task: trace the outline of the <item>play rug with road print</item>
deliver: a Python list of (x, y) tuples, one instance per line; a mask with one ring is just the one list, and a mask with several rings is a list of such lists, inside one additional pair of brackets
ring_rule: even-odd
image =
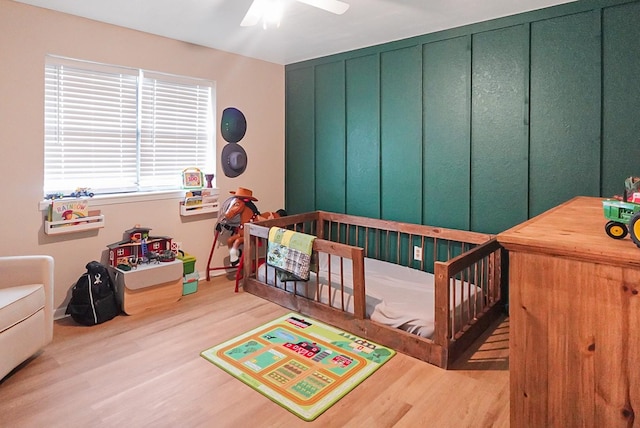
[(314, 320), (295, 313), (291, 313), (202, 352), (203, 357), (304, 420), (310, 421), (314, 419), (363, 381), (392, 357), (395, 351)]

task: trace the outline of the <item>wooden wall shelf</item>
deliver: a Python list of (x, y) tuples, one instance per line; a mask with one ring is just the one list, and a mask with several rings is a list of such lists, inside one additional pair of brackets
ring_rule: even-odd
[(83, 219), (77, 219), (57, 221), (49, 221), (45, 219), (45, 229), (44, 227), (45, 234), (52, 235), (75, 233), (88, 230), (96, 229), (104, 227), (105, 221), (104, 215), (98, 214), (82, 218)]
[(197, 205), (185, 206), (183, 202), (180, 203), (180, 216), (188, 216), (204, 214), (213, 213), (217, 213), (219, 209), (219, 201), (204, 203)]

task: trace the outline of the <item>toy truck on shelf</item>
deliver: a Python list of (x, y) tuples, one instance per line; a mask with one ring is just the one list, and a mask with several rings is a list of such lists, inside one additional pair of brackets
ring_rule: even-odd
[(640, 248), (640, 193), (634, 193), (632, 197), (627, 201), (626, 192), (623, 200), (609, 199), (603, 201), (604, 216), (608, 221), (605, 226), (605, 230), (608, 236), (615, 239), (624, 239), (629, 233), (633, 242)]

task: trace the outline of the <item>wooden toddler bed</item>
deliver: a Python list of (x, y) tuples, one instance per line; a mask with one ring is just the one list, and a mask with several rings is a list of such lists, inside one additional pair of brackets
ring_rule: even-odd
[[(253, 223), (245, 224), (243, 286), (244, 290), (298, 312), (446, 369), (502, 312), (501, 289), (506, 276), (501, 275), (503, 261), (501, 248), (492, 235), (317, 211)], [(316, 236), (313, 246), (316, 267), (308, 282), (280, 282), (275, 277), (275, 269), (263, 263), (270, 227), (280, 227)], [(417, 304), (420, 314), (402, 314), (398, 311)], [(403, 289), (412, 301), (403, 306), (398, 296)]]

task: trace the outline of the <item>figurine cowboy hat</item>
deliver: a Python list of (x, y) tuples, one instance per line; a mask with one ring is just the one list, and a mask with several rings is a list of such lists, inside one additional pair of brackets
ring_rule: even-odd
[(253, 197), (251, 189), (247, 189), (242, 187), (238, 187), (236, 191), (231, 191), (229, 192), (239, 198), (248, 199), (252, 201), (258, 201), (258, 199), (254, 197)]

